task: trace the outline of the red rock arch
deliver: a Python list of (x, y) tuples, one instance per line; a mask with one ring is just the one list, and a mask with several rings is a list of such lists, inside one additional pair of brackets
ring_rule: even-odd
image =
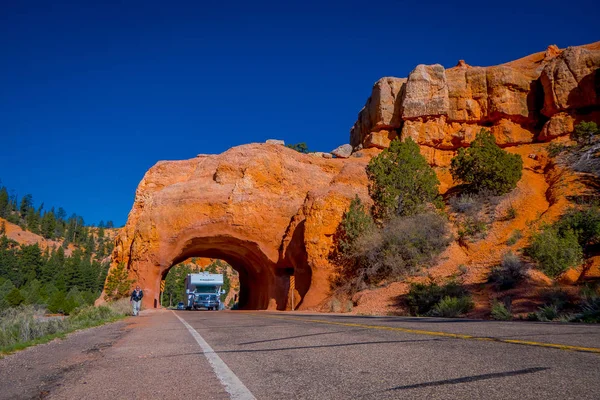
[(220, 155), (202, 156), (182, 161), (159, 162), (147, 172), (137, 189), (135, 202), (126, 225), (117, 236), (112, 267), (124, 262), (130, 275), (145, 291), (144, 307), (158, 306), (160, 281), (172, 266), (192, 256), (224, 259), (240, 273), (241, 302), (245, 309), (290, 309), (290, 275), (295, 276), (295, 306), (305, 309), (318, 308), (327, 297), (332, 269), (328, 258), (335, 231), (351, 199), (356, 195), (368, 200), (365, 168), (370, 152), (348, 159), (326, 159), (320, 156), (302, 154), (279, 145), (265, 144), (252, 144), (233, 148)]

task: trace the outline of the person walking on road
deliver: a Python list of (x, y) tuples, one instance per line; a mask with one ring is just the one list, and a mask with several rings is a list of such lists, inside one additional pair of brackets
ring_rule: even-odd
[(143, 292), (138, 285), (134, 291), (132, 293), (130, 299), (130, 303), (132, 304), (133, 308), (133, 315), (135, 316), (139, 315), (140, 310), (141, 306), (141, 301), (143, 297)]

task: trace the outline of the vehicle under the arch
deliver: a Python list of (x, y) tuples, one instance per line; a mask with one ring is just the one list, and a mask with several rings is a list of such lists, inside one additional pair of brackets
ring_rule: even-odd
[(215, 310), (221, 309), (220, 295), (222, 294), (222, 287), (224, 282), (224, 278), (222, 274), (212, 274), (204, 272), (202, 273), (188, 274), (185, 279), (185, 289), (186, 293), (185, 300), (185, 306), (187, 310), (196, 310), (200, 309)]

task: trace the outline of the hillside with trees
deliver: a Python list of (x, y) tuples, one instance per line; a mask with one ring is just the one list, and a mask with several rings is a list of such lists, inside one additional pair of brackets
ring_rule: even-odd
[(76, 307), (92, 304), (101, 292), (108, 269), (116, 231), (112, 222), (102, 222), (97, 226), (87, 225), (82, 217), (76, 214), (69, 215), (62, 207), (45, 210), (43, 203), (35, 205), (32, 195), (28, 194), (19, 199), (17, 195), (11, 194), (3, 185), (0, 189), (0, 311), (22, 305), (34, 305), (47, 308), (49, 312), (70, 314)]

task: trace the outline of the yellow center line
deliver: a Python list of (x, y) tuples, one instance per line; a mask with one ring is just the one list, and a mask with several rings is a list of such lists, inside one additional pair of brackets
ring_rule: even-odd
[(279, 316), (251, 313), (247, 314), (268, 318), (272, 318), (324, 324), (371, 329), (393, 331), (413, 334), (434, 336), (458, 339), (469, 340), (495, 342), (540, 347), (571, 351), (594, 353), (600, 354), (600, 348), (575, 346), (569, 345), (511, 339), (506, 339), (491, 337), (482, 337), (463, 334), (457, 334), (444, 332), (415, 329), (377, 325), (371, 325), (356, 323), (328, 321), (324, 320), (303, 318), (288, 316)]

